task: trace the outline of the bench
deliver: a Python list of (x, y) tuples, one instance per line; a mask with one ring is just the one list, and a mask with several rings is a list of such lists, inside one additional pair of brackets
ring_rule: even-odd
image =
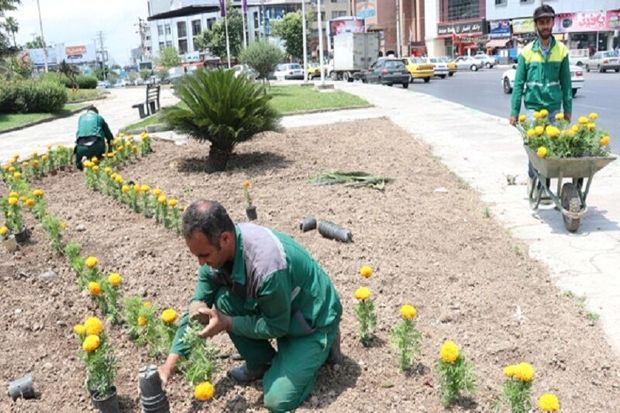
[(146, 84), (146, 98), (145, 102), (133, 105), (132, 108), (137, 108), (139, 111), (139, 115), (141, 119), (151, 115), (155, 113), (160, 110), (160, 85), (154, 85)]

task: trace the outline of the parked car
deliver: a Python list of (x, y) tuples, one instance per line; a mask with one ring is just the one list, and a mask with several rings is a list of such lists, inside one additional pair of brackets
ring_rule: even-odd
[(585, 65), (589, 59), (589, 49), (585, 48), (586, 49), (570, 49), (569, 52), (569, 59), (571, 63), (576, 65), (579, 66), (585, 66)]
[[(576, 95), (578, 90), (583, 87), (585, 81), (584, 77), (583, 68), (575, 65), (570, 66), (571, 75), (572, 93), (573, 97)], [(502, 80), (501, 80), (504, 93), (508, 94), (512, 93), (514, 85), (514, 81), (516, 72), (516, 65), (513, 65), (513, 67), (502, 74)]]
[(448, 68), (448, 74), (449, 76), (453, 76), (457, 71), (457, 65), (452, 59), (447, 56), (442, 56), (438, 58), (439, 60), (446, 63)]
[[(321, 74), (321, 70), (318, 62), (311, 62), (313, 63), (308, 63), (308, 67), (307, 71), (308, 75), (308, 79), (313, 80), (311, 79), (319, 78)], [(323, 66), (323, 70), (325, 74), (326, 79), (330, 70), (330, 63), (325, 63)]]
[(495, 57), (489, 55), (487, 54), (479, 53), (472, 57), (474, 57), (474, 59), (478, 60), (487, 68), (491, 68), (495, 65), (497, 64)]
[(483, 63), (481, 60), (475, 59), (471, 56), (460, 56), (455, 59), (455, 62), (459, 70), (466, 70), (477, 71), (483, 68)]
[(111, 87), (111, 85), (109, 81), (105, 80), (103, 81), (98, 81), (97, 86), (98, 89), (106, 89)]
[(427, 58), (417, 57), (410, 57), (404, 59), (406, 67), (408, 71), (411, 76), (411, 81), (414, 81), (416, 79), (423, 79), (427, 84), (434, 75), (433, 65), (429, 62)]
[(620, 72), (620, 57), (617, 56), (614, 51), (602, 51), (596, 53), (590, 57), (585, 66), (587, 72), (590, 72), (590, 70), (597, 70), (602, 73), (606, 72), (608, 70), (613, 70), (616, 72)]
[(408, 88), (411, 78), (411, 77), (403, 59), (389, 58), (380, 58), (370, 66), (369, 70), (356, 73), (356, 77), (358, 77), (365, 83), (377, 83), (391, 86), (396, 83), (401, 84), (403, 88)]
[(250, 67), (249, 66), (244, 64), (239, 64), (241, 65), (236, 65), (231, 68), (234, 72), (234, 76), (235, 78), (240, 76), (243, 75), (247, 76), (248, 78), (255, 81), (258, 75), (255, 70)]
[(274, 73), (274, 77), (278, 80), (289, 80), (293, 79), (304, 80), (304, 73), (303, 69), (300, 64), (294, 63), (287, 63), (285, 64), (278, 64)]
[[(434, 76), (437, 76), (444, 79), (449, 75), (450, 71), (448, 66), (448, 62), (445, 61), (438, 57), (428, 57), (424, 58), (426, 62), (432, 65), (433, 67)], [(456, 69), (456, 66), (453, 67)]]

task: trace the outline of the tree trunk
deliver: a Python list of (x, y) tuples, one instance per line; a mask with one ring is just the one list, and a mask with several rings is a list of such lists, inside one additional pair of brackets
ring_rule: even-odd
[(209, 155), (206, 161), (206, 173), (219, 172), (224, 171), (226, 167), (227, 163), (232, 152), (232, 148), (230, 149), (223, 149), (217, 147), (212, 143), (210, 148)]

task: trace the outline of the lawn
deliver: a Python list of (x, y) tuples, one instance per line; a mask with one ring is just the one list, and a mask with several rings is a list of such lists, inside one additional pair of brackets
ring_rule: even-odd
[(65, 115), (70, 111), (81, 108), (85, 104), (66, 104), (61, 112), (55, 114), (49, 113), (38, 113), (16, 114), (0, 114), (0, 132), (17, 127), (27, 125), (38, 121)]
[(148, 126), (149, 126), (161, 123), (162, 121), (159, 113), (149, 116), (137, 122), (127, 126), (121, 130), (124, 132), (132, 130), (144, 130)]
[(68, 101), (69, 103), (80, 102), (95, 100), (101, 99), (105, 97), (106, 92), (98, 89), (79, 89), (75, 90), (67, 89)]
[(273, 97), (272, 104), (277, 110), (284, 114), (320, 110), (344, 109), (369, 106), (368, 102), (358, 97), (339, 90), (324, 92), (320, 92), (311, 87), (303, 86), (271, 86), (270, 91)]

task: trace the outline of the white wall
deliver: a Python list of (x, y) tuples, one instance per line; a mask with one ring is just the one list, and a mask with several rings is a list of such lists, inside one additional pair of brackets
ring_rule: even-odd
[(440, 56), (445, 54), (444, 41), (437, 38), (437, 24), (439, 20), (439, 13), (440, 5), (439, 0), (426, 0), (425, 5), (425, 39), (427, 50), (429, 56)]
[[(207, 20), (214, 18), (218, 19), (220, 14), (217, 10), (216, 12), (204, 13), (188, 16), (178, 17), (167, 19), (156, 20), (150, 22), (150, 27), (152, 43), (152, 50), (153, 56), (159, 56), (160, 48), (159, 42), (163, 42), (165, 47), (166, 42), (171, 42), (173, 47), (175, 47), (178, 51), (178, 41), (177, 22), (184, 21), (186, 24), (186, 28), (188, 44), (188, 54), (197, 51), (194, 46), (191, 22), (195, 20), (200, 20), (202, 32), (207, 29)], [(166, 24), (170, 24), (171, 34), (166, 34), (165, 28)], [(160, 37), (158, 30), (158, 25), (163, 26), (163, 33)]]
[[(507, 19), (521, 17), (528, 17), (532, 16), (535, 9), (540, 6), (541, 0), (533, 0), (529, 3), (522, 3), (521, 0), (507, 0), (507, 5), (496, 5), (494, 0), (486, 0), (486, 20), (492, 20)], [(564, 13), (580, 11), (588, 11), (611, 10), (620, 9), (620, 0), (544, 0), (543, 3), (552, 6), (557, 13)]]

